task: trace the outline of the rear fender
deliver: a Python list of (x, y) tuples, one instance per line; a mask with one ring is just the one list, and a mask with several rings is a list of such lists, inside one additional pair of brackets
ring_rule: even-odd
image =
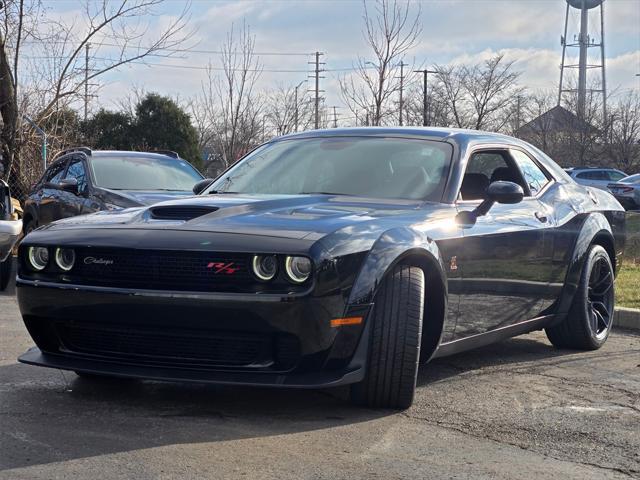
[(593, 212), (588, 215), (583, 223), (575, 241), (572, 254), (569, 263), (563, 289), (559, 299), (557, 313), (558, 317), (563, 318), (568, 313), (576, 293), (584, 264), (589, 250), (594, 241), (597, 237), (601, 243), (609, 243), (614, 251), (609, 253), (614, 255), (613, 263), (618, 263), (615, 261), (616, 251), (616, 245), (620, 245), (620, 240), (616, 241), (611, 225), (605, 216), (599, 212)]

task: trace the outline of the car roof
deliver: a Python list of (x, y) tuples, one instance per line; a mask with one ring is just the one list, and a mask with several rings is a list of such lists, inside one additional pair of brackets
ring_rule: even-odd
[(70, 155), (79, 154), (84, 154), (86, 158), (116, 156), (120, 157), (125, 156), (129, 157), (166, 159), (170, 158), (182, 160), (176, 152), (166, 150), (153, 151), (149, 152), (145, 151), (115, 150), (93, 150), (87, 147), (73, 147), (58, 153), (51, 164), (55, 163), (62, 159), (67, 159)]
[(160, 158), (164, 159), (168, 158), (177, 159), (181, 159), (168, 154), (169, 153), (153, 152), (127, 151), (117, 150), (92, 150), (91, 157), (107, 157), (112, 156), (114, 157), (119, 156), (135, 157), (144, 158), (142, 157), (151, 158)]
[(472, 140), (481, 141), (497, 141), (516, 144), (521, 142), (518, 139), (497, 133), (475, 130), (453, 128), (431, 127), (350, 127), (348, 128), (338, 128), (315, 130), (293, 133), (276, 138), (272, 140), (276, 142), (296, 138), (305, 138), (341, 136), (356, 136), (401, 137), (408, 138), (415, 137), (438, 141), (445, 141), (460, 142)]
[(616, 171), (621, 172), (621, 171), (615, 168), (607, 167), (597, 167), (586, 166), (582, 167), (569, 167), (564, 169), (569, 172), (586, 171)]

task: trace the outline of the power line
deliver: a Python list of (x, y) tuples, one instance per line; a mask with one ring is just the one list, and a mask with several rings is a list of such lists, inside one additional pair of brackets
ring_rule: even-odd
[[(141, 51), (156, 50), (165, 52), (184, 53), (220, 54), (229, 53), (218, 50), (195, 49), (183, 48), (185, 49), (147, 47), (132, 45), (122, 45), (100, 42), (102, 43), (95, 43), (94, 46), (103, 46), (141, 50)], [(254, 55), (273, 56), (311, 56), (315, 54), (309, 52), (253, 52)], [(68, 44), (68, 41), (47, 41), (46, 44)], [(23, 43), (36, 44), (41, 44), (42, 42), (31, 40), (23, 41)]]

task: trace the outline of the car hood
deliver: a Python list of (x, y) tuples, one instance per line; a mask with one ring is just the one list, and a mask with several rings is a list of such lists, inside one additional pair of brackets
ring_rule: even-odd
[[(428, 217), (453, 216), (452, 207), (441, 204), (402, 200), (390, 200), (334, 195), (260, 195), (220, 194), (194, 197), (164, 202), (145, 208), (134, 208), (69, 218), (50, 224), (46, 229), (86, 228), (153, 229), (243, 234), (311, 240), (318, 240), (331, 233), (346, 229), (354, 232), (355, 225), (370, 232), (423, 221)], [(199, 216), (189, 219), (180, 219), (181, 214), (186, 218), (194, 214), (194, 209)]]

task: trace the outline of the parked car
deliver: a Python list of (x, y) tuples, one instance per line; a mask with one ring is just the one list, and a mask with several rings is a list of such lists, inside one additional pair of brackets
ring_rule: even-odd
[(559, 348), (593, 350), (603, 346), (611, 330), (614, 307), (614, 280), (624, 248), (625, 212), (610, 193), (577, 184), (553, 161), (529, 144), (507, 136), (471, 131), (428, 128), (359, 128), (304, 132), (270, 140), (230, 168), (197, 196), (119, 212), (105, 212), (63, 220), (29, 234), (19, 246), (18, 302), (26, 326), (37, 345), (18, 359), (24, 363), (76, 371), (81, 376), (113, 376), (235, 384), (317, 388), (349, 384), (353, 401), (370, 406), (404, 408), (412, 404), (419, 363), (543, 328), (551, 342)]
[(12, 260), (11, 256), (13, 247), (17, 241), (22, 231), (22, 223), (17, 214), (14, 205), (14, 201), (11, 197), (9, 188), (6, 182), (0, 180), (0, 291), (5, 290), (10, 279), (12, 268)]
[(627, 176), (627, 174), (617, 169), (591, 167), (575, 167), (571, 168), (565, 169), (570, 176), (577, 182), (583, 185), (590, 186), (608, 191), (608, 185), (612, 182), (616, 182)]
[(176, 197), (191, 195), (193, 186), (204, 177), (188, 162), (180, 157), (174, 152), (164, 152), (100, 151), (78, 146), (60, 153), (46, 170), (42, 178), (33, 188), (25, 202), (24, 210), (24, 231), (28, 233), (38, 227), (62, 218), (91, 213), (103, 210), (113, 210), (148, 205)]
[(615, 183), (611, 183), (607, 186), (611, 192), (620, 203), (628, 210), (635, 210), (640, 209), (640, 174), (634, 174), (624, 178)]

